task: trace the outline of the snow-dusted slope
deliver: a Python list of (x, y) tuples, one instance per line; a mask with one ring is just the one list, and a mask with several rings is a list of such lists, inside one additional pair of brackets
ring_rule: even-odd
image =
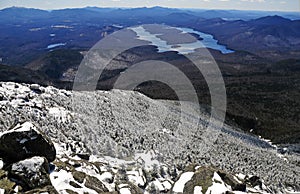
[[(283, 186), (289, 185), (296, 187), (300, 185), (300, 175), (299, 157), (294, 155), (279, 155), (274, 148), (258, 138), (244, 134), (225, 125), (222, 130), (218, 129), (214, 132), (205, 130), (209, 117), (203, 110), (201, 113), (200, 125), (197, 125), (195, 119), (190, 113), (195, 111), (193, 104), (186, 103), (182, 118), (179, 105), (175, 102), (153, 100), (137, 92), (115, 90), (111, 91), (75, 92), (60, 90), (52, 87), (2, 82), (0, 86), (0, 131), (4, 131), (20, 123), (30, 121), (42, 131), (49, 136), (56, 145), (59, 154), (56, 163), (69, 161), (73, 162), (79, 157), (89, 156), (90, 162), (103, 162), (110, 166), (116, 165), (119, 170), (123, 165), (130, 166), (130, 162), (134, 164), (134, 170), (127, 177), (132, 184), (143, 188), (150, 186), (149, 182), (145, 183), (138, 169), (151, 169), (158, 166), (164, 166), (168, 169), (175, 168), (182, 171), (187, 164), (195, 163), (199, 165), (212, 165), (235, 174), (239, 173), (256, 175), (264, 179), (266, 184), (275, 192), (283, 191)], [(158, 182), (153, 182), (157, 187), (164, 188), (174, 184), (170, 177), (165, 176)], [(115, 185), (106, 184), (102, 179), (109, 179), (110, 173), (103, 175), (98, 173), (99, 177), (107, 187), (112, 189)], [(54, 173), (65, 174), (65, 178), (73, 179), (65, 173), (63, 169)], [(53, 179), (54, 175), (52, 174), (52, 179), (54, 186), (60, 182)], [(121, 185), (119, 189), (125, 192), (127, 187)], [(77, 171), (87, 171), (83, 167)]]

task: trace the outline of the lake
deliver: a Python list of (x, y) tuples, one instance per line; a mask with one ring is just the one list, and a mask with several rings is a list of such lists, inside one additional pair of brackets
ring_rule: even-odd
[[(218, 42), (212, 35), (201, 32), (188, 28), (171, 28), (179, 31), (183, 34), (189, 33), (190, 34), (195, 34), (199, 35), (202, 40), (196, 40), (196, 38), (195, 37), (193, 42), (184, 43), (186, 42), (184, 40), (183, 43), (176, 43), (176, 44), (166, 40), (163, 38), (161, 33), (152, 33), (147, 30), (142, 26), (138, 26), (138, 27), (129, 28), (132, 30), (137, 34), (138, 38), (138, 39), (143, 40), (150, 42), (150, 46), (151, 45), (157, 46), (159, 52), (176, 51), (181, 54), (186, 54), (190, 53), (195, 52), (196, 49), (201, 48), (209, 48), (217, 50), (224, 54), (233, 53), (234, 51), (229, 49), (224, 45), (219, 44)], [(165, 29), (160, 29), (161, 31), (171, 29), (169, 27)], [(180, 39), (180, 35), (178, 38)]]

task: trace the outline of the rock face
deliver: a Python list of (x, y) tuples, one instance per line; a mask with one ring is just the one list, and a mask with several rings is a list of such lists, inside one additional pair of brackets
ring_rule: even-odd
[(21, 125), (18, 125), (12, 129), (8, 131), (6, 131), (0, 135), (0, 157), (2, 157), (4, 161), (9, 162), (14, 162), (22, 160), (34, 156), (39, 156), (44, 157), (50, 162), (54, 160), (56, 155), (56, 151), (54, 146), (50, 139), (49, 139), (39, 131), (36, 128), (31, 122), (26, 122)]
[(49, 172), (49, 164), (46, 158), (40, 157), (31, 157), (33, 158), (26, 159), (13, 164), (10, 171), (9, 172), (9, 176), (13, 178), (17, 182), (26, 190), (41, 188), (51, 184), (51, 182), (48, 174)]

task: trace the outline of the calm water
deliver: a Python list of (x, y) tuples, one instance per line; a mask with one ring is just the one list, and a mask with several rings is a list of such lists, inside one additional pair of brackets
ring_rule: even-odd
[(201, 48), (209, 48), (213, 49), (218, 50), (224, 54), (231, 53), (235, 52), (234, 51), (226, 48), (226, 46), (219, 44), (217, 40), (213, 38), (213, 36), (209, 34), (204, 33), (188, 28), (175, 28), (183, 32), (184, 33), (193, 33), (198, 35), (204, 40), (198, 40), (192, 43), (186, 43), (173, 45), (168, 43), (167, 41), (160, 39), (162, 38), (157, 37), (158, 34), (152, 34), (144, 29), (142, 26), (138, 26), (140, 27), (135, 27), (130, 29), (137, 33), (138, 39), (148, 41), (150, 42), (150, 44), (158, 47), (158, 52), (175, 51), (176, 51), (182, 54), (186, 54), (190, 53), (195, 52), (196, 49)]
[(214, 39), (214, 37), (212, 35), (197, 31), (194, 30), (189, 28), (176, 28), (183, 31), (184, 32), (189, 33), (193, 33), (199, 35), (199, 36), (204, 39), (198, 42), (200, 42), (207, 48), (209, 48), (221, 51), (224, 54), (233, 53), (234, 51), (229, 49), (224, 45), (219, 44), (218, 41), (219, 40)]

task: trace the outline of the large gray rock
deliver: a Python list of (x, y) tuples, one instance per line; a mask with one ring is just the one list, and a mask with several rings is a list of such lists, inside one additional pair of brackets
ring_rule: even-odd
[(49, 174), (49, 164), (46, 158), (42, 157), (31, 157), (33, 158), (26, 159), (13, 164), (12, 165), (10, 170), (9, 171), (9, 176), (19, 184), (26, 190), (29, 190), (39, 188), (43, 188), (43, 187), (51, 185), (51, 181), (48, 172)]
[(50, 162), (54, 160), (56, 155), (56, 151), (54, 146), (51, 140), (41, 133), (33, 124), (29, 122), (25, 122), (24, 124), (18, 125), (14, 128), (10, 130), (6, 131), (0, 135), (0, 157), (2, 157), (5, 162), (11, 163), (26, 159), (27, 158), (35, 156), (41, 156), (46, 158)]
[[(192, 165), (187, 167), (187, 172), (186, 173), (191, 173), (192, 176), (190, 178), (184, 185), (182, 192), (185, 193), (194, 193), (196, 189), (197, 190), (200, 189), (202, 193), (215, 193), (216, 191), (222, 193), (245, 192), (246, 192), (246, 184), (242, 181), (238, 180), (238, 178), (226, 172), (211, 166), (205, 166), (199, 167), (201, 166), (194, 166)], [(174, 185), (173, 190), (174, 191), (176, 184), (177, 186), (177, 191), (178, 189), (178, 183), (180, 182), (180, 178)], [(255, 190), (259, 193), (264, 193), (259, 190)], [(183, 177), (185, 173), (183, 173), (180, 177), (181, 178)]]

